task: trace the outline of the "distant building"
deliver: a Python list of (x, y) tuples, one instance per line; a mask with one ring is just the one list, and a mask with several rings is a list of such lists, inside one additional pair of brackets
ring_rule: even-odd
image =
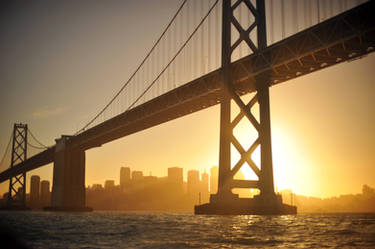
[(40, 186), (41, 186), (40, 191), (40, 198), (42, 206), (49, 206), (50, 204), (50, 200), (51, 196), (50, 191), (50, 182), (46, 180), (42, 180)]
[(178, 167), (170, 167), (172, 168), (168, 168), (168, 185), (170, 188), (170, 195), (173, 196), (181, 196), (183, 193), (183, 169)]
[(143, 180), (143, 172), (141, 171), (133, 171), (132, 174), (132, 180), (135, 181), (139, 181)]
[(199, 175), (200, 175), (198, 170), (190, 170), (188, 171), (187, 180), (187, 189), (188, 195), (193, 197), (194, 199), (194, 200), (198, 201), (199, 197), (200, 183), (200, 179)]
[(200, 190), (201, 194), (201, 203), (207, 203), (209, 200), (209, 176), (205, 171), (201, 176), (201, 186)]
[(172, 168), (168, 168), (168, 180), (171, 184), (176, 185), (182, 185), (183, 181), (183, 169), (178, 167), (170, 167)]
[(18, 187), (18, 189), (16, 195), (14, 197), (15, 200), (21, 200), (23, 199), (23, 195), (24, 189), (23, 187)]
[(217, 166), (213, 166), (210, 170), (210, 193), (212, 194), (216, 194), (218, 189), (218, 168)]
[(113, 180), (106, 180), (104, 186), (104, 187), (106, 191), (110, 191), (114, 190), (115, 186), (115, 181)]
[(35, 206), (38, 205), (39, 201), (40, 183), (40, 177), (36, 175), (32, 175), (30, 179), (30, 202), (31, 206)]
[(102, 184), (93, 184), (91, 188), (93, 191), (98, 191), (103, 190), (103, 188)]
[(156, 176), (145, 176), (144, 175), (143, 180), (146, 185), (150, 185), (151, 184), (157, 183), (158, 179)]
[(123, 192), (129, 185), (131, 178), (131, 172), (129, 167), (121, 167), (120, 170), (120, 187)]

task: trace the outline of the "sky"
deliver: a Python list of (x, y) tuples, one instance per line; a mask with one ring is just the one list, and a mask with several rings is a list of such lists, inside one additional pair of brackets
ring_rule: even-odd
[[(139, 64), (179, 6), (180, 1), (167, 0), (151, 1), (136, 1), (101, 1), (57, 2), (50, 4), (43, 2), (33, 2), (1, 3), (0, 18), (0, 155), (4, 151), (15, 122), (26, 123), (39, 140), (48, 145), (54, 144), (54, 140), (64, 134), (74, 134), (109, 101)], [(375, 119), (375, 82), (375, 55), (371, 54), (361, 59), (336, 65), (270, 88), (272, 142), (275, 183), (278, 189), (291, 189), (298, 194), (321, 197), (326, 197), (361, 192), (363, 183), (375, 187), (375, 133), (373, 126)], [(184, 167), (185, 178), (188, 169), (198, 169), (203, 172), (218, 164), (219, 142), (219, 106), (215, 106), (120, 139), (86, 152), (86, 184), (103, 183), (107, 179), (112, 179), (119, 183), (119, 167), (127, 166), (134, 170), (143, 170), (145, 175), (166, 176), (168, 167)], [(243, 145), (251, 143), (252, 133), (245, 119), (234, 132)], [(52, 164), (27, 173), (28, 178), (35, 173), (43, 179), (52, 180)], [(0, 193), (7, 192), (8, 182), (0, 184)]]

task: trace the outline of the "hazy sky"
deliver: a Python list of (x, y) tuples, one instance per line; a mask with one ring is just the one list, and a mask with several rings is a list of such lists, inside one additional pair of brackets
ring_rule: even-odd
[[(50, 145), (62, 134), (72, 134), (103, 107), (136, 68), (178, 7), (181, 1), (166, 0), (154, 1), (103, 1), (45, 2), (1, 3), (0, 19), (0, 152), (2, 156), (15, 121), (27, 123), (35, 135), (44, 143)], [(365, 58), (348, 63), (343, 63), (271, 88), (271, 111), (273, 154), (276, 186), (280, 189), (288, 188), (299, 194), (325, 197), (335, 195), (360, 192), (363, 183), (375, 187), (375, 133), (374, 129), (375, 115), (375, 55), (371, 54)], [(126, 166), (159, 176), (167, 175), (167, 168), (175, 166), (183, 167), (185, 175), (188, 169), (208, 170), (213, 165), (217, 165), (219, 149), (219, 107), (216, 106), (129, 136), (95, 149), (87, 151), (86, 184), (103, 183), (105, 179), (114, 179), (118, 185), (120, 166)], [(32, 174), (39, 174), (41, 178), (51, 180), (52, 165), (28, 173), (29, 178)], [(239, 127), (235, 132), (244, 144), (249, 142), (245, 125)], [(1, 183), (0, 193), (7, 191), (8, 183)]]

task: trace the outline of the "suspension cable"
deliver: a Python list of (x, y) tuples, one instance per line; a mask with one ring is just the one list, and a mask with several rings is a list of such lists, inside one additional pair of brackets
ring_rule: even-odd
[[(46, 149), (46, 147), (39, 147), (29, 143), (30, 142), (27, 142), (28, 146), (33, 147), (31, 148), (43, 150)], [(48, 146), (47, 148), (48, 149)]]
[(156, 42), (135, 71), (122, 87), (102, 110), (91, 120), (81, 129), (74, 134), (76, 135), (82, 131), (83, 131), (99, 117), (113, 102), (125, 88), (131, 81), (141, 68), (149, 57), (159, 43), (167, 31), (178, 15), (187, 1), (188, 0), (184, 0), (183, 2), (177, 11)]
[(218, 2), (220, 0), (216, 0), (215, 2), (204, 17), (201, 21), (188, 38), (182, 46), (177, 52), (175, 55), (170, 61), (158, 75), (155, 79), (143, 92), (127, 109), (126, 111), (130, 110), (138, 101), (139, 99), (143, 97), (146, 93), (155, 83), (160, 77), (167, 69), (172, 63), (175, 59), (185, 47), (194, 35), (196, 33), (207, 18), (211, 12)]
[(12, 140), (12, 135), (13, 135), (12, 133), (9, 139), (8, 143), (2, 158), (0, 162), (0, 166), (2, 165), (8, 152), (10, 145), (10, 144)]
[(46, 146), (37, 139), (36, 138), (33, 134), (31, 130), (29, 128), (28, 131), (32, 138), (41, 146), (46, 149), (50, 148), (47, 146)]

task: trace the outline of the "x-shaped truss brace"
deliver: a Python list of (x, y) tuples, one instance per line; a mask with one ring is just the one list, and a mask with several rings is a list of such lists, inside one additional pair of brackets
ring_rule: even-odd
[[(258, 48), (250, 38), (250, 34), (253, 29), (258, 26), (258, 13), (256, 9), (250, 1), (251, 0), (239, 0), (231, 7), (230, 22), (237, 30), (239, 34), (239, 38), (234, 42), (230, 49), (231, 53), (240, 45), (242, 41), (245, 41), (246, 43), (249, 47), (254, 53), (258, 51)], [(244, 29), (237, 19), (233, 14), (234, 10), (243, 2), (246, 5), (254, 17), (255, 21), (246, 29)]]
[(18, 160), (21, 162), (23, 161), (25, 157), (26, 147), (26, 143), (24, 142), (26, 137), (26, 131), (23, 131), (23, 132), (17, 129), (16, 128), (15, 135), (15, 145), (13, 151), (13, 156), (12, 167)]
[[(264, 24), (263, 17), (264, 7), (261, 3), (257, 1), (256, 9), (250, 0), (237, 0), (232, 6), (228, 0), (225, 4), (226, 11), (224, 10), (223, 18), (227, 18), (223, 20), (223, 43), (224, 49), (223, 56), (223, 91), (227, 92), (230, 99), (233, 99), (240, 109), (240, 113), (235, 118), (229, 125), (230, 133), (226, 143), (232, 144), (241, 155), (240, 159), (228, 173), (228, 175), (226, 175), (227, 183), (230, 184), (231, 188), (240, 187), (260, 188), (261, 173), (260, 169), (251, 158), (252, 154), (261, 143), (260, 135), (261, 129), (260, 124), (250, 111), (253, 106), (257, 103), (261, 104), (258, 100), (258, 92), (246, 105), (240, 98), (236, 91), (230, 75), (230, 59), (234, 50), (244, 41), (254, 53), (259, 53), (259, 47), (263, 47), (265, 39), (259, 39), (259, 31), (257, 34), (257, 45), (250, 39), (250, 33), (257, 27), (258, 31), (265, 27), (259, 27)], [(233, 130), (244, 117), (247, 118), (258, 133), (258, 137), (253, 143), (248, 150), (245, 150), (233, 134)], [(234, 11), (238, 8), (241, 3), (244, 3), (253, 16), (255, 21), (246, 29), (244, 29), (234, 15)], [(235, 175), (245, 162), (249, 165), (252, 170), (258, 177), (259, 181), (246, 181), (247, 183), (233, 179)], [(239, 38), (231, 45), (230, 39), (231, 25), (233, 25), (239, 33)]]
[[(27, 125), (15, 124), (14, 126), (13, 139), (12, 157), (11, 164), (11, 168), (18, 162), (22, 162), (26, 159), (27, 143)], [(10, 178), (9, 187), (9, 200), (13, 202), (14, 201), (18, 201), (25, 202), (25, 173)], [(21, 200), (16, 200), (13, 198), (21, 194), (20, 190), (22, 193)], [(19, 185), (21, 189), (16, 188), (16, 185)]]
[(259, 132), (259, 124), (255, 117), (254, 117), (250, 111), (254, 104), (258, 102), (257, 94), (251, 99), (246, 106), (244, 103), (234, 90), (232, 84), (229, 83), (225, 84), (227, 86), (227, 90), (230, 94), (232, 98), (240, 108), (240, 112), (231, 123), (231, 142), (240, 154), (242, 156), (239, 160), (231, 170), (230, 175), (230, 179), (233, 179), (234, 176), (243, 165), (246, 161), (250, 167), (253, 171), (258, 177), (260, 180), (261, 173), (259, 168), (251, 158), (252, 153), (253, 153), (260, 143), (259, 136), (252, 144), (247, 151), (246, 151), (233, 134), (233, 130), (240, 121), (245, 117), (251, 122), (255, 129)]

